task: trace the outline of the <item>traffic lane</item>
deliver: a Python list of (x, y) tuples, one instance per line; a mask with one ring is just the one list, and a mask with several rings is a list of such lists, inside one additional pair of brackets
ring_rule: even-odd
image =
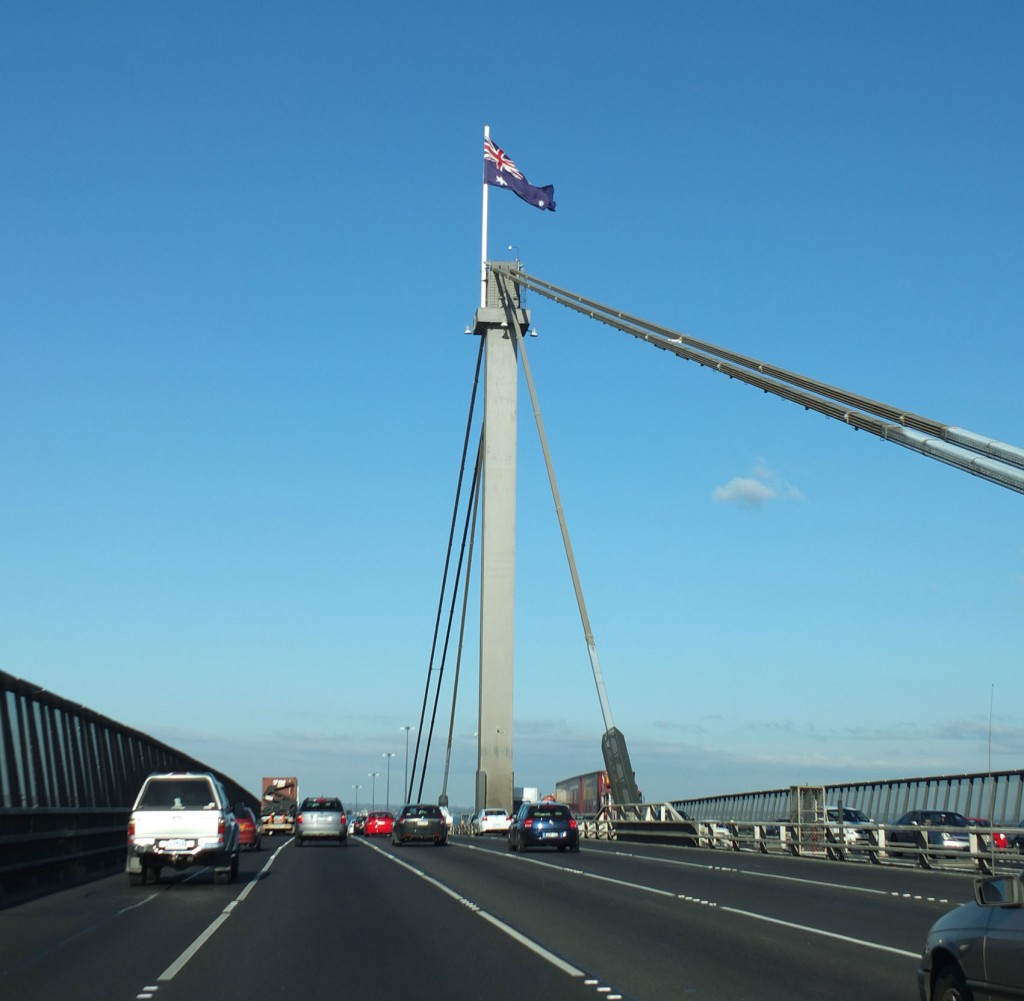
[(850, 861), (843, 863), (808, 856), (766, 855), (755, 852), (737, 852), (635, 842), (587, 839), (581, 842), (581, 850), (591, 854), (602, 853), (726, 871), (735, 870), (762, 875), (792, 876), (794, 872), (812, 880), (858, 889), (875, 889), (897, 893), (906, 893), (923, 898), (966, 899), (972, 896), (972, 885), (977, 873), (967, 867), (945, 870), (924, 870), (908, 863), (873, 865), (863, 861)]
[[(844, 865), (809, 859), (774, 860), (766, 866), (761, 857), (661, 846), (639, 846), (623, 843), (596, 848), (585, 842), (581, 852), (568, 860), (549, 852), (525, 853), (524, 858), (548, 859), (552, 864), (573, 866), (596, 878), (618, 879), (642, 887), (667, 890), (680, 897), (753, 912), (762, 916), (878, 944), (912, 951), (921, 948), (926, 932), (937, 917), (972, 896), (972, 880), (961, 876), (895, 868), (883, 872), (874, 866)], [(473, 849), (498, 851), (498, 846), (469, 845)]]
[(789, 871), (764, 871), (743, 865), (710, 865), (703, 861), (686, 862), (681, 858), (655, 860), (621, 851), (614, 854), (587, 852), (588, 871), (672, 891), (682, 899), (691, 899), (755, 914), (764, 919), (782, 921), (830, 934), (913, 952), (921, 949), (926, 932), (936, 918), (972, 894), (970, 880), (928, 879), (929, 874), (894, 870), (880, 879), (875, 871), (864, 866), (853, 870), (819, 861), (795, 860)]
[(448, 854), (451, 850), (430, 845), (403, 847), (397, 861), (363, 843), (346, 849), (292, 850), (282, 853), (270, 874), (239, 904), (202, 945), (166, 970), (153, 970), (143, 986), (157, 987), (156, 1001), (192, 1001), (196, 998), (215, 997), (220, 1001), (251, 1001), (254, 994), (305, 997), (355, 996), (448, 999), (458, 994), (498, 1001), (519, 1001), (523, 996), (564, 998), (568, 1001), (594, 1001), (599, 997), (627, 997), (605, 983), (588, 982), (587, 972), (510, 934), (489, 912), (419, 875), (424, 860)]
[(109, 1001), (118, 997), (134, 998), (139, 980), (153, 967), (167, 964), (240, 893), (247, 881), (255, 878), (266, 852), (243, 857), (237, 883), (215, 886), (211, 869), (194, 869), (164, 874), (160, 883), (137, 888), (129, 885), (127, 875), (123, 873), (64, 890), (0, 912), (0, 1001), (21, 1001), (29, 997), (73, 999), (77, 1001)]
[(423, 855), (422, 868), (515, 926), (541, 936), (543, 944), (635, 998), (680, 996), (686, 992), (733, 998), (851, 998), (904, 999), (914, 994), (918, 952), (896, 950), (818, 933), (813, 928), (763, 920), (757, 915), (680, 898), (669, 891), (589, 876), (576, 865), (586, 854), (503, 855), (462, 844), (442, 856)]

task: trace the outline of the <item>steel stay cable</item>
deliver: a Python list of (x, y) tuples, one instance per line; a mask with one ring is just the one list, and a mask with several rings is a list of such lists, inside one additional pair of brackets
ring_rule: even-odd
[(461, 541), (460, 553), (453, 585), (444, 642), (435, 690), (434, 702), (423, 760), (417, 796), (417, 801), (421, 801), (430, 748), (447, 657), (455, 610), (466, 553), (467, 540), (471, 522), (475, 513), (475, 506), (472, 501), (477, 489), (478, 478), (482, 469), (483, 435), (481, 435), (471, 488), (471, 501), (467, 506), (466, 514)]
[(446, 589), (453, 542), (457, 521), (461, 493), (465, 475), (465, 467), (479, 382), (479, 376), (483, 358), (483, 338), (481, 338), (475, 367), (468, 414), (455, 496), (436, 615), (424, 693), (408, 789), (404, 793), (405, 802), (410, 802), (423, 732), (423, 727), (429, 696), (431, 677)]
[[(515, 283), (531, 289), (562, 305), (668, 350), (688, 360), (696, 360), (681, 347), (687, 346), (701, 352), (708, 367), (716, 368), (718, 364), (707, 357), (718, 358), (775, 380), (772, 384), (786, 383), (883, 418), (899, 426), (935, 436), (942, 440), (1002, 463), (1024, 469), (1024, 449), (869, 398), (720, 347), (607, 306), (529, 275), (522, 270), (502, 262), (492, 262), (492, 268), (498, 273), (509, 275)], [(652, 333), (666, 340), (652, 340), (634, 328)]]
[(447, 805), (447, 789), (456, 707), (459, 685), (471, 576), (481, 480), (483, 465), (483, 436), (481, 432), (476, 468), (470, 498), (472, 510), (472, 523), (469, 533), (469, 548), (467, 557), (465, 582), (462, 589), (463, 597), (454, 679), (441, 794), (443, 802)]
[(535, 278), (520, 270), (512, 273), (513, 280), (563, 305), (637, 336), (642, 336), (630, 328), (636, 327), (665, 338), (671, 343), (682, 343), (705, 354), (799, 387), (893, 421), (931, 433), (940, 433), (946, 425), (872, 399), (726, 349), (602, 304)]
[(585, 602), (551, 458), (532, 375), (527, 358), (523, 334), (512, 305), (513, 299), (511, 285), (507, 277), (500, 277), (498, 282), (510, 322), (510, 329), (514, 331), (533, 408), (534, 415), (553, 499), (576, 597), (606, 732), (614, 727), (610, 704)]
[[(676, 355), (832, 418), (1015, 491), (1024, 493), (1024, 450), (957, 428), (929, 420), (851, 393), (758, 362), (616, 311), (531, 277), (501, 262), (492, 264), (496, 272), (557, 302)], [(866, 413), (840, 404), (861, 404)], [(877, 415), (895, 417), (895, 422), (880, 420)], [(609, 315), (598, 315), (592, 310), (607, 310)], [(790, 384), (780, 380), (787, 376), (793, 377)], [(690, 344), (699, 345), (703, 351), (692, 348)], [(740, 359), (735, 364), (726, 358)]]

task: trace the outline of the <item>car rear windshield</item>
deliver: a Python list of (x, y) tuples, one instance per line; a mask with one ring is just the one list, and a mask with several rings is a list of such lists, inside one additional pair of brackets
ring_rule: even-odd
[(531, 816), (547, 819), (569, 819), (571, 815), (569, 809), (563, 806), (545, 806), (533, 808), (531, 812)]
[(424, 806), (412, 806), (406, 807), (403, 811), (403, 815), (407, 817), (441, 817), (442, 815), (439, 806), (422, 805)]
[(161, 810), (215, 809), (217, 804), (213, 790), (208, 780), (201, 778), (166, 779), (150, 780), (138, 805), (138, 809)]
[(317, 798), (305, 800), (301, 809), (304, 811), (330, 811), (339, 812), (343, 809), (340, 800), (335, 798)]

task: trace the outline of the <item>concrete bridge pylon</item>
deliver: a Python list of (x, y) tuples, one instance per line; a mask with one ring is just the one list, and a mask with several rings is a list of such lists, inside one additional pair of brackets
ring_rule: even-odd
[(485, 303), (476, 312), (474, 333), (484, 338), (485, 384), (481, 543), (480, 662), (476, 811), (490, 806), (511, 810), (514, 784), (513, 761), (514, 586), (515, 574), (518, 342), (530, 323), (529, 312), (519, 308), (518, 291), (510, 304), (501, 294), (494, 273), (488, 273)]

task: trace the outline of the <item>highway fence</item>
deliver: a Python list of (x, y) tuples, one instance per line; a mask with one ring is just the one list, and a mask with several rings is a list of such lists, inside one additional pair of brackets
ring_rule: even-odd
[[(986, 875), (1000, 869), (1019, 870), (1024, 862), (1024, 822), (1022, 802), (1024, 771), (998, 772), (899, 779), (834, 786), (805, 786), (666, 803), (611, 805), (581, 822), (583, 837), (740, 851), (772, 852), (842, 861), (858, 860), (875, 864), (910, 862), (921, 868), (958, 868)], [(895, 823), (914, 809), (959, 814), (971, 822), (967, 827), (942, 828)], [(864, 822), (850, 823), (845, 819), (851, 809), (863, 815)]]
[(154, 771), (211, 771), (221, 780), (232, 802), (243, 801), (258, 808), (259, 799), (214, 769), (153, 738), (23, 680), (0, 671), (0, 908), (40, 893), (116, 871), (125, 866), (128, 813), (145, 777)]

